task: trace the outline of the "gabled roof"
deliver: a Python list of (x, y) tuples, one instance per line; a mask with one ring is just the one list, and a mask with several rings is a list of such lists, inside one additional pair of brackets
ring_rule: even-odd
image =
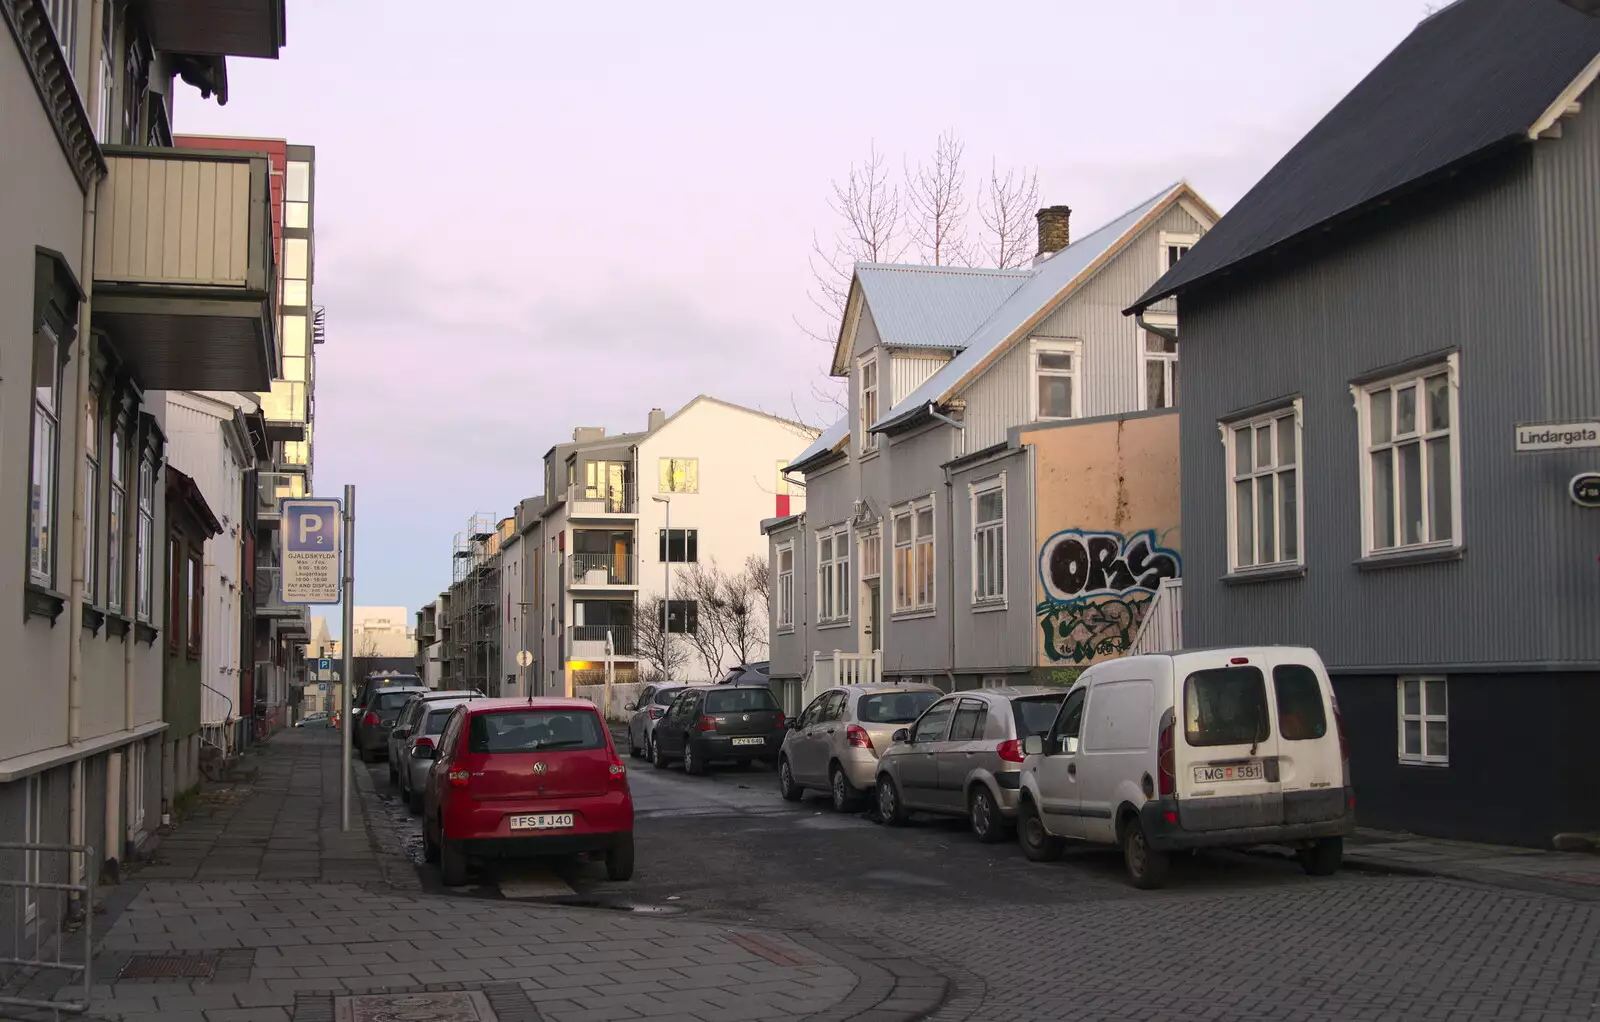
[(802, 471), (810, 464), (820, 460), (825, 456), (836, 452), (848, 439), (850, 434), (848, 413), (826, 429), (808, 446), (789, 463), (788, 470)]
[(1076, 241), (1033, 269), (1018, 289), (968, 338), (962, 350), (914, 391), (879, 418), (871, 428), (875, 433), (910, 420), (930, 404), (948, 401), (952, 396), (1025, 336), (1064, 299), (1091, 278), (1131, 241), (1182, 198), (1210, 213), (1210, 209), (1185, 182), (1179, 182), (1144, 201), (1111, 222)]
[(1245, 264), (1436, 179), (1470, 160), (1517, 143), (1533, 141), (1556, 122), (1600, 71), (1600, 18), (1584, 15), (1558, 0), (1463, 0), (1425, 20), (1285, 155), (1229, 213), (1127, 311), (1137, 312), (1164, 298), (1244, 268)]
[(955, 350), (1028, 278), (1030, 271), (895, 264), (860, 263), (856, 265), (849, 303), (856, 306), (842, 318), (833, 367), (835, 376), (847, 372), (859, 311), (859, 303), (865, 301), (883, 343), (887, 346)]

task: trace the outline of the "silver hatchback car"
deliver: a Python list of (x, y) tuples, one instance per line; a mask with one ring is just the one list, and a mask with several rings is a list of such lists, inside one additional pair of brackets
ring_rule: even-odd
[(630, 713), (628, 724), (628, 752), (634, 758), (649, 758), (652, 754), (650, 740), (655, 727), (679, 692), (688, 686), (677, 684), (651, 684), (644, 687), (636, 700), (623, 708)]
[(779, 789), (784, 800), (800, 802), (806, 789), (829, 791), (835, 810), (843, 812), (855, 809), (863, 793), (873, 787), (879, 754), (889, 747), (892, 733), (913, 721), (943, 694), (938, 688), (918, 684), (881, 684), (873, 685), (846, 685), (824, 691), (809, 704), (799, 718), (791, 720), (779, 755)]
[(968, 818), (974, 833), (982, 842), (996, 842), (1010, 837), (1016, 818), (1023, 766), (1022, 739), (1049, 732), (1067, 692), (1066, 688), (1032, 686), (972, 690), (953, 694), (930, 706), (912, 726), (894, 732), (891, 745), (878, 760), (876, 782), (879, 815), (885, 823), (902, 824), (914, 810)]
[(460, 700), (482, 695), (474, 690), (453, 690), (443, 691), (427, 690), (413, 693), (403, 707), (386, 737), (389, 780), (391, 785), (400, 786), (409, 740), (421, 722), (426, 704), (446, 699)]
[(457, 706), (474, 698), (482, 698), (481, 694), (474, 692), (420, 702), (417, 718), (399, 751), (399, 786), (402, 798), (413, 813), (421, 814), (429, 774), (436, 756), (438, 743), (451, 713)]

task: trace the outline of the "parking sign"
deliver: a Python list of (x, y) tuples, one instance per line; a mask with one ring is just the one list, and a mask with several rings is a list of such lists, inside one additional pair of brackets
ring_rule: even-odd
[(339, 603), (341, 598), (341, 545), (342, 505), (337, 499), (286, 499), (282, 502), (283, 564), (281, 575), (281, 594), (283, 602), (291, 604), (322, 605)]

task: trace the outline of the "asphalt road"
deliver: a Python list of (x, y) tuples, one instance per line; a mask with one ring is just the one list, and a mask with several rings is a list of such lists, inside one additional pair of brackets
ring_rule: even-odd
[[(460, 896), (573, 902), (820, 932), (844, 932), (915, 950), (951, 978), (955, 990), (937, 1022), (1181, 1018), (1361, 1020), (1600, 1019), (1600, 906), (1460, 882), (1348, 870), (1332, 878), (1311, 878), (1282, 856), (1224, 852), (1182, 857), (1165, 891), (1137, 892), (1126, 883), (1117, 851), (1071, 850), (1059, 864), (1030, 864), (1014, 844), (980, 845), (959, 821), (920, 820), (904, 828), (886, 828), (862, 816), (834, 814), (820, 794), (794, 806), (779, 799), (773, 773), (759, 768), (724, 769), (699, 779), (629, 761), (636, 806), (637, 872), (629, 884), (608, 884), (598, 864), (522, 865), (483, 877)], [(427, 886), (438, 890), (437, 871), (420, 863), (420, 831), (395, 799), (384, 818), (403, 831)], [(372, 767), (378, 792), (388, 792), (386, 767)]]

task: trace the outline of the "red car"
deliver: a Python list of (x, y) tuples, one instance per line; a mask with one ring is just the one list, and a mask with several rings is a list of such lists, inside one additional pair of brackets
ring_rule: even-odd
[(441, 734), (425, 787), (423, 827), (426, 858), (439, 864), (445, 886), (465, 884), (469, 860), (603, 852), (609, 880), (630, 880), (634, 867), (633, 806), (626, 769), (594, 704), (582, 699), (553, 698), (478, 699), (457, 706)]

